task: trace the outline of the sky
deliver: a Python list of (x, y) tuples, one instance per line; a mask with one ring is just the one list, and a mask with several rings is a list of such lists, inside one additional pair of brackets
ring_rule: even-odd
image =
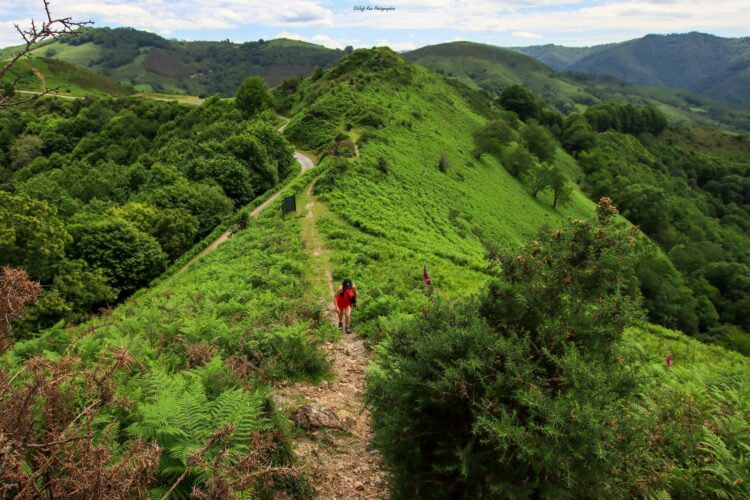
[[(157, 33), (165, 37), (186, 40), (229, 40), (239, 42), (283, 37), (303, 40), (334, 48), (388, 46), (399, 52), (437, 43), (464, 40), (503, 46), (522, 46), (552, 43), (571, 46), (586, 46), (627, 40), (651, 33), (678, 33), (700, 31), (728, 37), (750, 36), (750, 0), (401, 0), (387, 1), (293, 0), (50, 0), (53, 16), (94, 21), (94, 26), (128, 26)], [(43, 19), (43, 0), (0, 0), (0, 47), (19, 44), (19, 37), (12, 25), (27, 26), (31, 19)]]

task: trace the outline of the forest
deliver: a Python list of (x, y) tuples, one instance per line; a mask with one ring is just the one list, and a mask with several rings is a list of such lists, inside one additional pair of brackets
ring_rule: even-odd
[(116, 304), (163, 273), (179, 257), (214, 230), (231, 213), (272, 188), (294, 170), (293, 148), (276, 130), (276, 115), (246, 116), (232, 103), (215, 99), (198, 108), (173, 103), (132, 99), (85, 99), (68, 102), (52, 98), (21, 109), (12, 109), (0, 117), (0, 181), (2, 185), (0, 210), (4, 223), (0, 251), (1, 262), (24, 269), (46, 289), (28, 316), (26, 329), (31, 332), (61, 320), (78, 321), (86, 314)]

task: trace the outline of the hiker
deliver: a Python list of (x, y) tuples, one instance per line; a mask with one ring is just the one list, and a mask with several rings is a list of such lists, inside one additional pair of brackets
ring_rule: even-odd
[(351, 334), (352, 330), (350, 326), (351, 320), (351, 310), (352, 306), (356, 305), (357, 293), (356, 288), (351, 279), (344, 279), (341, 285), (334, 296), (334, 303), (339, 319), (339, 328), (344, 328), (345, 324), (345, 331), (347, 334)]

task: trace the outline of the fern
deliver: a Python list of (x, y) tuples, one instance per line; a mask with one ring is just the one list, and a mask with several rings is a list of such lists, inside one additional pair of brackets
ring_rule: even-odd
[[(224, 446), (230, 460), (249, 451), (250, 438), (254, 432), (269, 429), (270, 423), (264, 415), (266, 394), (262, 392), (251, 392), (237, 388), (222, 390), (215, 399), (208, 398), (205, 384), (211, 380), (211, 369), (172, 375), (157, 372), (143, 384), (148, 401), (138, 406), (138, 421), (129, 426), (128, 433), (134, 437), (156, 441), (163, 449), (160, 474), (166, 481), (173, 480), (184, 472), (192, 454), (204, 450), (206, 461), (211, 462), (215, 454)], [(190, 485), (203, 482), (210, 478), (210, 471), (194, 469), (178, 488), (183, 494), (189, 494)], [(230, 425), (234, 430), (230, 436), (212, 449), (205, 449), (211, 436)]]

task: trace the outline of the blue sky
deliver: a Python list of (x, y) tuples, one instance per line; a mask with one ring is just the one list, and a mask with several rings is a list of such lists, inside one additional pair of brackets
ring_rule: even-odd
[[(549, 43), (578, 46), (621, 41), (653, 33), (672, 33), (700, 31), (726, 36), (750, 36), (750, 9), (746, 0), (396, 0), (391, 2), (327, 0), (51, 0), (54, 15), (93, 20), (96, 26), (129, 26), (154, 32), (166, 37), (190, 40), (216, 40), (229, 39), (236, 42), (283, 37), (302, 39), (330, 47), (387, 45), (399, 51), (447, 41), (467, 40), (503, 46), (535, 45)], [(12, 23), (26, 25), (31, 18), (40, 19), (42, 14), (42, 0), (0, 0), (0, 47), (18, 42)]]

